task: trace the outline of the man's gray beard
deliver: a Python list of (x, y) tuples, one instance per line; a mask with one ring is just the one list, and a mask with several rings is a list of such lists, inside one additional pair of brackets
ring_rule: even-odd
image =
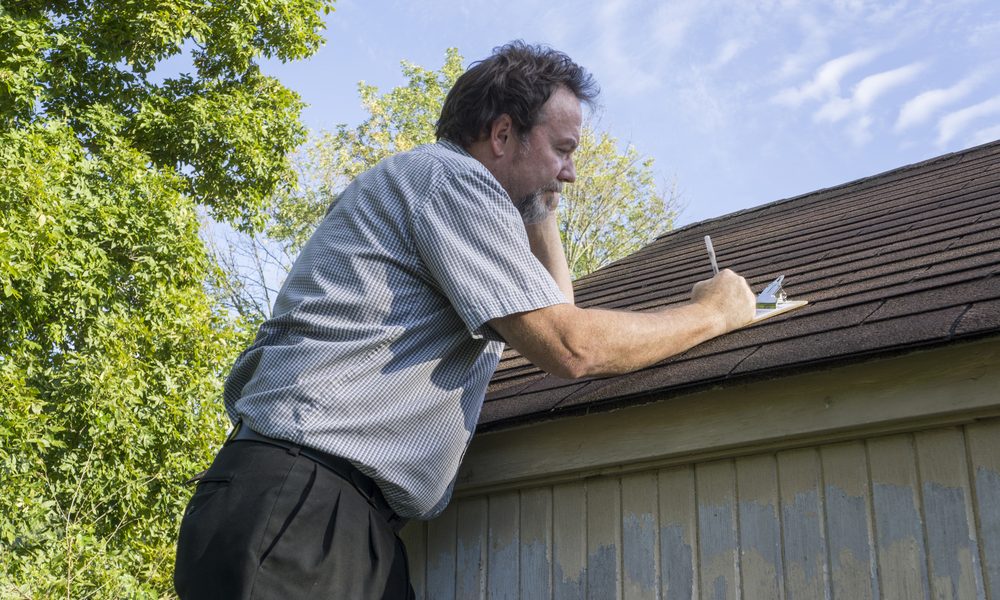
[(545, 220), (549, 214), (549, 210), (544, 201), (542, 195), (542, 190), (539, 190), (522, 198), (515, 204), (519, 211), (525, 224), (531, 224), (538, 223)]

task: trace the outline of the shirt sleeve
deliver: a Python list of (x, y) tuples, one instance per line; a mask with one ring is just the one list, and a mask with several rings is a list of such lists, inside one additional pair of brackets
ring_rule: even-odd
[(549, 273), (532, 253), (520, 215), (496, 180), (485, 171), (454, 172), (444, 178), (419, 209), (414, 222), (415, 245), (426, 266), (465, 324), (473, 338), (501, 339), (486, 322), (491, 319), (568, 302)]

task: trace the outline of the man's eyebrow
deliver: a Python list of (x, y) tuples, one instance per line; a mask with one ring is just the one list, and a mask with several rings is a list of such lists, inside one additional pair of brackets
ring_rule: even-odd
[(576, 137), (567, 136), (557, 140), (557, 144), (555, 145), (561, 146), (566, 145), (570, 146), (574, 149), (579, 146), (579, 141)]

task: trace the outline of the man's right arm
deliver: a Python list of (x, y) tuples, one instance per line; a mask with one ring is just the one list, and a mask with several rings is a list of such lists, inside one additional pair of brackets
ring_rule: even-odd
[(754, 313), (754, 296), (743, 278), (726, 269), (713, 278), (694, 285), (691, 302), (649, 313), (580, 308), (570, 304), (559, 304), (536, 310), (493, 319), (489, 323), (509, 344), (542, 370), (566, 378), (613, 375), (634, 371), (659, 362), (712, 338), (750, 323)]

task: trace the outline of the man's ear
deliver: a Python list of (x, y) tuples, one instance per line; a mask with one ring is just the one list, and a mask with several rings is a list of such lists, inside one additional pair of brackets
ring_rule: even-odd
[(514, 136), (514, 128), (512, 120), (508, 114), (504, 113), (494, 120), (490, 128), (490, 147), (495, 157), (500, 158), (508, 151), (508, 144)]

